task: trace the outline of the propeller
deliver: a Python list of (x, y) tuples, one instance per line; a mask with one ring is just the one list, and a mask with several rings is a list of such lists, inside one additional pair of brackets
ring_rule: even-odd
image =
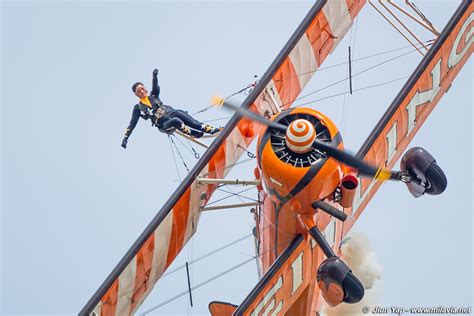
[[(399, 180), (399, 174), (398, 172), (371, 165), (356, 157), (344, 151), (338, 149), (325, 143), (315, 139), (314, 144), (318, 149), (324, 151), (331, 157), (357, 170), (360, 175), (371, 177), (380, 180)], [(241, 116), (243, 116), (286, 133), (288, 126), (284, 125), (280, 123), (271, 121), (247, 109), (238, 106), (232, 103), (227, 101), (220, 97), (217, 96), (212, 98), (212, 104), (219, 106), (223, 106), (232, 110)]]

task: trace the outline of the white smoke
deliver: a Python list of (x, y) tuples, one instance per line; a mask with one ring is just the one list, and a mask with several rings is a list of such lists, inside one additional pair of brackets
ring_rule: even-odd
[(341, 247), (342, 259), (351, 269), (353, 274), (361, 281), (365, 289), (365, 294), (363, 299), (357, 304), (349, 304), (343, 303), (333, 308), (329, 307), (327, 304), (323, 304), (322, 314), (329, 316), (336, 315), (366, 315), (361, 311), (366, 305), (371, 310), (376, 304), (380, 290), (380, 282), (375, 283), (382, 278), (382, 268), (378, 261), (376, 256), (371, 247), (367, 235), (360, 233), (353, 233), (349, 238), (344, 241)]

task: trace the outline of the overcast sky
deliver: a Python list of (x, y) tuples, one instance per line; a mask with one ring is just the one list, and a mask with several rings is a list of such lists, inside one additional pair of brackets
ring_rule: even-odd
[[(168, 138), (150, 126), (149, 122), (140, 121), (125, 151), (119, 146), (137, 98), (131, 93), (131, 85), (138, 80), (150, 85), (152, 68), (158, 68), (162, 99), (166, 103), (193, 113), (207, 106), (213, 94), (229, 95), (253, 81), (253, 76), (263, 74), (311, 6), (313, 2), (171, 2), (91, 1), (85, 2), (1, 1), (2, 180), (1, 185), (1, 314), (77, 314), (172, 193), (187, 171), (175, 152), (178, 175)], [(442, 196), (414, 198), (401, 183), (385, 183), (352, 230), (367, 234), (384, 272), (378, 287), (379, 306), (472, 306), (472, 144), (473, 66), (469, 61), (413, 141), (412, 146), (423, 146), (433, 154), (448, 176), (448, 188)], [(311, 106), (330, 116), (341, 130), (346, 147), (355, 153), (407, 79), (360, 91), (347, 98), (342, 96), (318, 100), (347, 90), (346, 82), (320, 92), (300, 102), (315, 101)], [(171, 269), (250, 233), (254, 223), (248, 208), (205, 213), (201, 217), (197, 234), (176, 260)], [(240, 304), (259, 279), (253, 262), (192, 292), (195, 305), (191, 310), (187, 295), (157, 310), (154, 314), (207, 315), (207, 305), (212, 299)], [(362, 11), (357, 25), (323, 66), (335, 65), (346, 61), (349, 44), (356, 59), (405, 47), (409, 45), (367, 4)], [(194, 285), (254, 256), (253, 240), (249, 238), (190, 267)], [(409, 76), (421, 59), (420, 53), (412, 52), (354, 78), (354, 88), (361, 88)], [(144, 311), (187, 289), (185, 270), (180, 270), (159, 282), (140, 310)], [(428, 18), (441, 30), (456, 8), (458, 1), (417, 2)], [(303, 93), (311, 92), (346, 77), (347, 65), (318, 71)], [(353, 74), (412, 50), (404, 49), (354, 62)], [(249, 161), (228, 176), (252, 179), (255, 161)], [(225, 111), (213, 109), (195, 116), (202, 121), (231, 116)], [(197, 161), (187, 148), (177, 143), (189, 169)], [(416, 28), (424, 39), (432, 38), (428, 33)], [(249, 197), (256, 198), (256, 190), (245, 192)], [(235, 198), (221, 203), (239, 202)]]

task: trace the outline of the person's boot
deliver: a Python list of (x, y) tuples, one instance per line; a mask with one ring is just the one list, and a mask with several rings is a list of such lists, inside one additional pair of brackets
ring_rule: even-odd
[(184, 134), (191, 136), (192, 136), (192, 133), (190, 128), (183, 124), (182, 124), (179, 130)]
[(223, 130), (223, 127), (218, 127), (220, 128), (214, 127), (212, 126), (207, 124), (203, 124), (202, 127), (202, 131), (212, 135), (217, 133)]

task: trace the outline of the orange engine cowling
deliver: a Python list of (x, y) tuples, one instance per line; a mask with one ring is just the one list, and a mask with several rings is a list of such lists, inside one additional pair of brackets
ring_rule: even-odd
[(312, 201), (324, 198), (332, 194), (340, 183), (342, 173), (339, 163), (335, 160), (330, 158), (323, 152), (314, 147), (313, 142), (316, 137), (320, 141), (343, 149), (342, 138), (334, 123), (327, 117), (315, 110), (308, 108), (297, 108), (283, 111), (274, 117), (273, 121), (289, 126), (286, 133), (271, 127), (267, 128), (259, 137), (257, 147), (257, 157), (262, 176), (262, 183), (265, 190), (275, 202), (285, 202), (298, 194), (298, 199), (301, 205), (309, 205)]

